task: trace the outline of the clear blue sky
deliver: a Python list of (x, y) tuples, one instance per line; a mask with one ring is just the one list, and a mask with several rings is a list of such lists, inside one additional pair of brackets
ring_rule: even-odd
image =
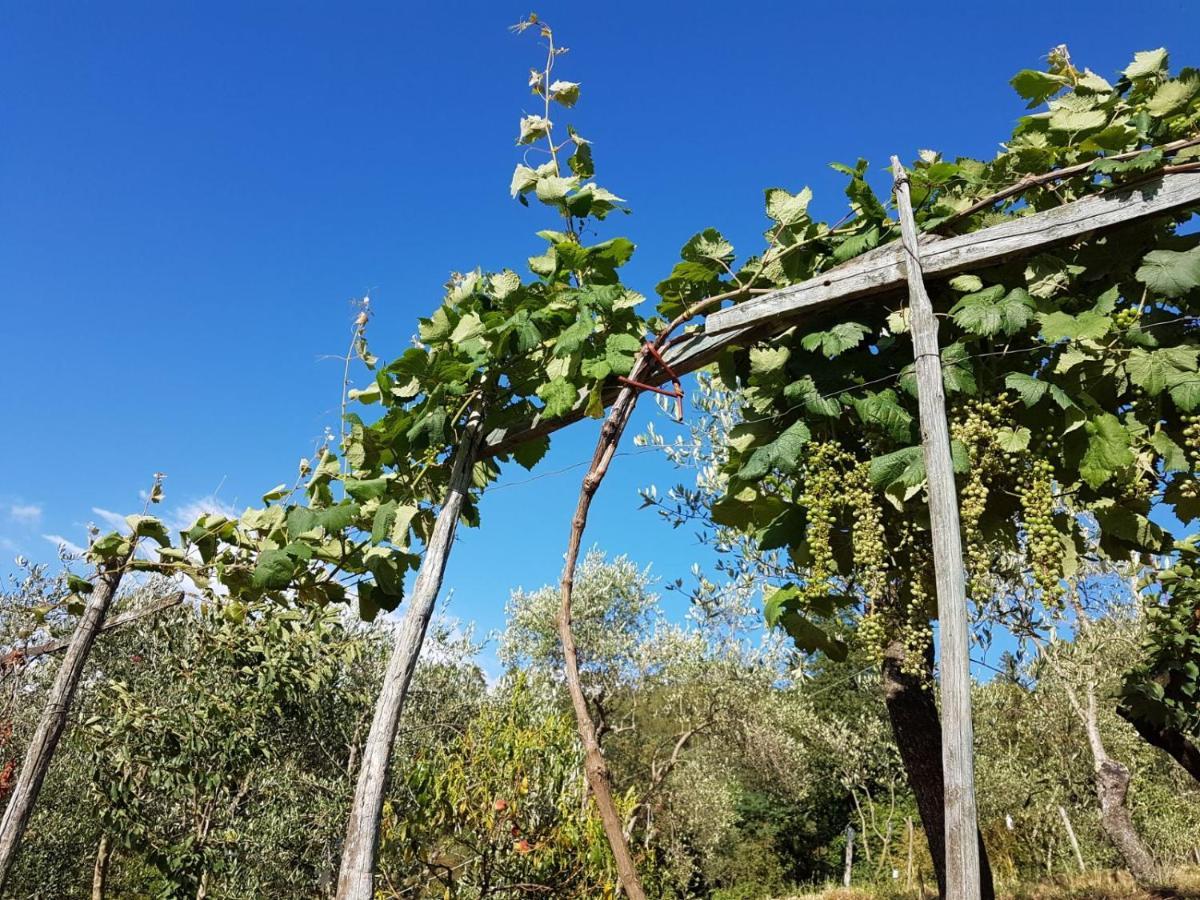
[[(530, 8), (508, 3), (28, 3), (0, 2), (0, 292), (4, 313), (0, 390), (7, 436), (0, 482), (0, 571), (16, 553), (52, 560), (54, 534), (82, 544), (85, 522), (136, 510), (153, 471), (167, 472), (168, 517), (210, 496), (238, 509), (286, 478), (336, 415), (341, 367), (322, 356), (343, 353), (352, 316), (349, 298), (372, 292), (374, 349), (385, 357), (400, 352), (451, 270), (518, 266), (539, 247), (533, 233), (550, 220), (508, 199), (518, 117), (534, 108), (524, 80), (538, 59), (534, 40), (506, 30)], [(813, 187), (819, 215), (842, 213), (841, 180), (825, 164), (865, 155), (877, 166), (926, 146), (951, 154), (991, 155), (1024, 107), (1006, 83), (1017, 69), (1037, 66), (1051, 46), (1066, 41), (1076, 62), (1111, 76), (1137, 50), (1167, 45), (1175, 64), (1200, 65), (1200, 3), (1168, 0), (1138, 6), (1102, 0), (908, 6), (871, 3), (547, 3), (535, 7), (572, 51), (560, 64), (562, 77), (584, 84), (573, 120), (594, 145), (601, 183), (628, 199), (635, 213), (616, 224), (639, 245), (628, 278), (649, 296), (686, 238), (707, 225), (722, 229), (742, 251), (758, 248), (764, 186)], [(581, 470), (498, 491), (484, 502), (484, 528), (464, 536), (447, 573), (455, 614), (497, 628), (508, 589), (555, 579)], [(636, 487), (675, 480), (665, 463), (644, 456), (621, 461), (602, 490), (587, 539), (675, 577), (702, 556), (688, 530), (672, 531), (638, 506)], [(596, 430), (590, 422), (559, 438), (542, 468), (551, 471), (588, 458)]]

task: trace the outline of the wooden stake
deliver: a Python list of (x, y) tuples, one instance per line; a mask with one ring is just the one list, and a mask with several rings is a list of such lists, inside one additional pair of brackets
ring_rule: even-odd
[(15, 786), (0, 824), (0, 894), (8, 877), (22, 838), (67, 720), (73, 698), (92, 647), (103, 626), (108, 611), (119, 587), (129, 557), (113, 568), (101, 572), (95, 581), (84, 611), (77, 624), (46, 700), (44, 709), (28, 748)]
[(914, 825), (911, 817), (907, 817), (906, 821), (907, 839), (907, 859), (906, 882), (906, 889), (911, 891), (913, 884), (914, 858)]
[(843, 886), (848, 889), (851, 883), (854, 852), (854, 847), (855, 831), (852, 825), (848, 825), (845, 832), (846, 840), (844, 859)]
[(936, 318), (923, 282), (917, 229), (912, 210), (907, 176), (897, 157), (891, 157), (897, 208), (899, 213), (910, 302), (910, 326), (914, 350), (923, 451), (927, 479), (939, 623), (943, 772), (945, 795), (946, 892), (949, 900), (977, 900), (980, 896), (980, 873), (973, 765), (973, 733), (970, 702), (969, 642), (965, 584), (958, 506), (950, 446)]
[(468, 417), (463, 437), (455, 455), (446, 497), (427, 545), (402, 625), (396, 634), (394, 647), (376, 706), (372, 725), (364, 748), (353, 802), (347, 825), (336, 894), (337, 900), (370, 900), (375, 896), (374, 873), (379, 841), (380, 818), (391, 753), (408, 690), (440, 587), (462, 507), (472, 482), (472, 472), (482, 437), (483, 412), (477, 407)]
[(1085, 864), (1077, 838), (1067, 811), (1064, 806), (1059, 805), (1058, 810), (1077, 861), (1078, 866), (1081, 873), (1085, 871)]

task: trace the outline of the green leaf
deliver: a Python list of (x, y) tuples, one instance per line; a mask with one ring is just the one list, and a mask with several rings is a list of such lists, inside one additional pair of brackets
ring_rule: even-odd
[(628, 375), (632, 368), (634, 359), (642, 346), (642, 340), (630, 334), (610, 334), (605, 340), (605, 359), (611, 372), (618, 375)]
[(857, 234), (847, 236), (836, 245), (832, 254), (834, 259), (839, 262), (843, 262), (855, 257), (879, 245), (883, 233), (878, 226), (873, 225)]
[(1108, 115), (1095, 97), (1075, 93), (1071, 93), (1049, 103), (1051, 110), (1049, 125), (1053, 130), (1075, 133), (1084, 132), (1103, 128), (1108, 122)]
[(922, 448), (918, 446), (909, 446), (885, 455), (874, 458), (870, 461), (868, 472), (871, 483), (876, 489), (884, 490), (895, 485), (905, 488), (913, 488), (925, 483), (925, 468)]
[(828, 358), (832, 359), (844, 352), (859, 345), (869, 330), (866, 326), (855, 322), (840, 322), (828, 330), (810, 333), (802, 338), (801, 345), (805, 350), (814, 351), (818, 349)]
[(761, 381), (764, 377), (782, 373), (790, 356), (790, 349), (785, 346), (755, 346), (749, 352), (750, 370), (751, 376)]
[(517, 446), (512, 453), (513, 459), (526, 470), (532, 470), (545, 455), (548, 450), (550, 442), (550, 437), (546, 436), (525, 441)]
[(949, 282), (949, 286), (954, 290), (958, 292), (966, 293), (979, 292), (983, 287), (983, 282), (978, 276), (969, 274), (964, 274), (952, 278)]
[(766, 214), (779, 225), (784, 226), (794, 225), (806, 219), (808, 206), (813, 196), (810, 188), (805, 187), (799, 193), (794, 195), (782, 188), (770, 188), (765, 191), (766, 201)]
[(518, 139), (518, 144), (529, 144), (547, 135), (553, 124), (543, 116), (535, 115), (523, 116), (520, 122), (520, 127)]
[(1157, 396), (1182, 377), (1196, 371), (1198, 350), (1194, 347), (1180, 346), (1151, 351), (1138, 348), (1131, 349), (1126, 362), (1126, 370), (1132, 382), (1145, 390), (1150, 396)]
[(558, 418), (570, 412), (574, 407), (579, 398), (578, 388), (568, 380), (560, 377), (538, 387), (537, 394), (543, 401), (545, 405), (543, 414), (549, 418)]
[(1085, 428), (1088, 438), (1088, 443), (1079, 467), (1080, 475), (1087, 484), (1095, 490), (1114, 476), (1118, 470), (1131, 464), (1134, 459), (1129, 432), (1115, 416), (1109, 413), (1101, 413), (1086, 423)]
[(800, 610), (800, 591), (794, 584), (788, 584), (770, 593), (765, 599), (764, 615), (769, 627), (782, 627), (802, 651), (809, 652), (824, 652), (831, 660), (840, 661), (847, 657), (847, 647), (818, 626)]
[(578, 185), (578, 178), (574, 176), (567, 178), (550, 175), (539, 178), (536, 184), (535, 193), (538, 199), (545, 203), (556, 203), (563, 200), (567, 196), (568, 192)]
[(863, 424), (878, 426), (894, 440), (907, 443), (911, 438), (913, 416), (897, 402), (895, 393), (891, 391), (878, 392), (851, 400)]
[(1190, 468), (1187, 455), (1181, 447), (1164, 432), (1158, 431), (1151, 437), (1149, 443), (1161, 459), (1165, 473), (1186, 471)]
[(788, 474), (795, 472), (800, 461), (804, 445), (811, 439), (811, 431), (803, 420), (797, 420), (770, 443), (755, 450), (738, 471), (738, 477), (747, 481), (759, 480), (775, 470)]
[(386, 540), (390, 534), (395, 517), (398, 504), (395, 500), (391, 500), (379, 506), (374, 515), (372, 523), (371, 540), (373, 544), (379, 544)]
[(1159, 74), (1165, 71), (1168, 58), (1167, 50), (1163, 47), (1153, 50), (1136, 52), (1133, 61), (1123, 70), (1123, 74), (1130, 79), (1135, 79)]
[(397, 507), (392, 523), (389, 538), (392, 544), (406, 549), (409, 545), (409, 530), (413, 520), (421, 512), (417, 506), (409, 505), (402, 505)]
[(580, 87), (579, 83), (557, 80), (549, 85), (549, 96), (553, 100), (568, 108), (573, 107), (579, 98)]
[(267, 549), (259, 554), (257, 564), (251, 575), (251, 582), (254, 587), (266, 590), (283, 590), (289, 587), (297, 569), (297, 561), (284, 549)]
[(262, 495), (262, 502), (266, 504), (279, 499), (285, 496), (290, 492), (290, 488), (286, 484), (282, 483)]
[(534, 188), (537, 183), (538, 177), (535, 170), (522, 164), (518, 164), (513, 174), (510, 186), (511, 196), (515, 198), (520, 195), (525, 193)]
[(70, 591), (80, 595), (84, 595), (92, 593), (94, 589), (94, 585), (88, 580), (77, 575), (68, 573), (67, 578), (67, 585)]
[(437, 343), (446, 339), (450, 334), (454, 327), (446, 307), (442, 306), (436, 311), (433, 316), (427, 319), (420, 319), (418, 323), (418, 336), (423, 343), (430, 344)]
[(344, 481), (344, 486), (348, 495), (361, 502), (365, 502), (374, 499), (379, 499), (385, 495), (393, 478), (388, 475), (376, 478), (363, 480), (347, 477)]
[(1171, 298), (1180, 297), (1200, 286), (1200, 246), (1187, 251), (1157, 250), (1151, 251), (1144, 257), (1142, 266), (1137, 270), (1135, 277), (1156, 293)]
[(996, 285), (964, 296), (950, 311), (955, 323), (968, 332), (981, 336), (990, 337), (998, 333), (1013, 335), (1026, 327), (1034, 314), (1034, 301), (1024, 289), (1018, 288), (1006, 293), (1004, 286)]
[(155, 517), (140, 515), (131, 515), (124, 517), (133, 537), (138, 538), (147, 537), (155, 541), (161, 546), (166, 547), (171, 545), (170, 537), (166, 527), (162, 521)]
[(1032, 435), (1030, 429), (1023, 427), (1014, 428), (1008, 427), (1001, 427), (996, 432), (996, 445), (1003, 451), (1007, 453), (1015, 453), (1025, 451), (1029, 446)]
[(1088, 340), (1096, 340), (1108, 333), (1112, 326), (1112, 319), (1094, 311), (1089, 310), (1074, 316), (1061, 311), (1045, 314), (1039, 314), (1038, 318), (1041, 323), (1041, 337), (1048, 343), (1055, 343), (1061, 340), (1081, 341)]
[(1021, 97), (1029, 101), (1029, 108), (1035, 107), (1062, 89), (1067, 83), (1067, 79), (1062, 76), (1040, 71), (1027, 69), (1019, 71), (1011, 80), (1010, 84)]
[(693, 236), (682, 248), (681, 256), (684, 261), (699, 262), (711, 266), (714, 271), (719, 272), (734, 261), (734, 248), (717, 230), (709, 228)]

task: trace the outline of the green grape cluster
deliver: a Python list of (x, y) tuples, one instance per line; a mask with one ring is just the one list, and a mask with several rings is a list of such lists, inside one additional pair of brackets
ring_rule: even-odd
[[(1185, 450), (1190, 461), (1194, 472), (1200, 470), (1200, 415), (1190, 415), (1183, 417), (1183, 421), (1187, 423), (1183, 430)], [(1184, 477), (1180, 484), (1180, 492), (1182, 496), (1193, 499), (1200, 496), (1200, 480), (1194, 477)]]
[(926, 654), (932, 642), (933, 635), (931, 622), (933, 611), (932, 592), (928, 583), (928, 577), (932, 570), (931, 559), (923, 559), (923, 565), (916, 567), (917, 575), (910, 586), (910, 593), (900, 631), (900, 636), (905, 646), (905, 654), (902, 671), (909, 675), (924, 676), (926, 672), (924, 662)]
[[(1024, 473), (1018, 489), (1027, 544), (1035, 581), (1046, 601), (1058, 601), (1064, 593), (1061, 584), (1063, 550), (1059, 533), (1053, 521), (1055, 502), (1053, 483), (1053, 463), (1047, 458), (1036, 458)], [(1052, 440), (1046, 446), (1052, 450), (1058, 443)]]
[(1002, 452), (998, 445), (997, 431), (1001, 423), (1007, 420), (1013, 399), (1007, 393), (994, 400), (973, 402), (959, 410), (951, 428), (952, 437), (966, 448), (970, 458), (970, 468), (960, 488), (960, 513), (969, 582), (968, 587), (972, 596), (979, 598), (990, 596), (994, 588), (991, 572), (991, 557), (980, 524), (987, 507), (991, 483), (1010, 468), (1015, 459), (1015, 454)]
[(1140, 320), (1140, 310), (1134, 306), (1117, 311), (1113, 316), (1113, 320), (1116, 327), (1121, 330), (1129, 330)]
[(856, 631), (856, 638), (860, 647), (870, 660), (879, 661), (883, 658), (888, 642), (888, 628), (881, 610), (873, 609), (862, 616)]
[(887, 585), (886, 549), (882, 510), (870, 481), (868, 464), (860, 463), (851, 470), (846, 480), (845, 501), (853, 514), (852, 544), (858, 583), (872, 606), (883, 601)]
[(802, 470), (803, 490), (799, 499), (807, 518), (806, 536), (810, 557), (808, 577), (802, 589), (802, 596), (808, 601), (828, 595), (830, 580), (835, 572), (832, 544), (832, 535), (837, 517), (837, 507), (841, 498), (841, 480), (838, 463), (844, 454), (839, 445), (833, 442), (823, 442), (812, 446), (810, 454)]

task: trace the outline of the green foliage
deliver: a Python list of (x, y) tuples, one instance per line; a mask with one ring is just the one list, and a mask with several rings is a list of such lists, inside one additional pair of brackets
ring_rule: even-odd
[(1200, 567), (1200, 537), (1194, 535), (1175, 545), (1176, 556), (1172, 566), (1152, 574), (1155, 590), (1146, 601), (1146, 628), (1143, 634), (1141, 659), (1125, 678), (1122, 693), (1122, 704), (1132, 718), (1148, 721), (1158, 729), (1169, 729), (1194, 740), (1200, 737)]
[[(1185, 521), (1200, 512), (1193, 488), (1198, 472), (1184, 455), (1186, 416), (1200, 401), (1200, 335), (1194, 322), (1200, 300), (1200, 238), (1176, 231), (1181, 216), (1167, 216), (929, 285), (941, 328), (946, 395), (953, 428), (955, 470), (973, 492), (968, 553), (975, 591), (999, 587), (993, 573), (1034, 587), (1050, 606), (1093, 522), (1100, 525), (1099, 552), (1120, 560), (1167, 551), (1171, 540), (1148, 519), (1152, 508), (1163, 503)], [(813, 316), (780, 335), (729, 354), (719, 365), (726, 386), (738, 391), (745, 424), (730, 431), (723, 490), (710, 503), (715, 524), (736, 529), (765, 549), (784, 548), (802, 592), (787, 596), (791, 628), (808, 650), (824, 646), (812, 623), (823, 621), (827, 640), (840, 633), (848, 605), (827, 602), (850, 591), (883, 620), (875, 644), (917, 627), (930, 560), (923, 461), (916, 431), (917, 401), (906, 310), (862, 303)], [(984, 161), (924, 151), (908, 170), (919, 227), (926, 232), (962, 233), (1031, 214), (1152, 174), (1172, 159), (1173, 142), (1194, 138), (1200, 119), (1200, 83), (1193, 69), (1170, 75), (1165, 50), (1139, 54), (1124, 76), (1111, 82), (1073, 64), (1060, 48), (1045, 72), (1021, 71), (1012, 83), (1035, 111), (1021, 118), (997, 157)], [(738, 269), (724, 243), (721, 270), (712, 269), (705, 291), (746, 291), (804, 281), (899, 235), (897, 225), (868, 182), (868, 166), (834, 166), (849, 178), (850, 216), (833, 226), (811, 222), (807, 197), (768, 192), (767, 250)], [(812, 459), (826, 445), (844, 457), (842, 472), (865, 466), (876, 496), (852, 513)], [(884, 559), (860, 558), (853, 541), (854, 522), (870, 506), (883, 531)], [(1022, 178), (1077, 165), (1082, 174), (998, 196)], [(882, 566), (887, 586), (870, 598), (861, 587)], [(684, 267), (695, 255), (695, 238), (683, 251)], [(1000, 407), (981, 417), (980, 410), (998, 397)], [(969, 440), (961, 429), (974, 420)]]
[[(529, 259), (530, 279), (514, 271), (453, 273), (441, 303), (428, 317), (420, 319), (412, 347), (383, 362), (366, 349), (367, 300), (356, 322), (351, 354), (372, 374), (367, 386), (348, 391), (338, 446), (328, 439), (311, 458), (302, 459), (294, 485), (281, 484), (263, 495), (263, 507), (251, 508), (235, 518), (207, 513), (182, 531), (175, 546), (161, 520), (147, 515), (129, 517), (127, 531), (105, 535), (92, 543), (88, 555), (98, 565), (185, 574), (204, 590), (218, 584), (241, 604), (297, 599), (307, 606), (354, 601), (366, 621), (400, 604), (406, 574), (420, 564), (415, 549), (430, 536), (436, 508), (446, 493), (454, 449), (461, 444), (469, 415), (483, 412), (483, 435), (502, 433), (540, 417), (559, 419), (581, 405), (593, 416), (603, 410), (602, 394), (631, 369), (648, 326), (634, 310), (644, 298), (620, 284), (619, 269), (633, 256), (635, 244), (619, 235), (587, 244), (583, 238), (624, 201), (595, 182), (595, 162), (590, 143), (570, 126), (567, 139), (557, 142), (551, 107), (574, 108), (580, 97), (580, 85), (550, 75), (563, 49), (554, 47), (552, 33), (533, 16), (517, 30), (535, 25), (551, 47), (545, 69), (533, 73), (529, 87), (544, 103), (544, 113), (521, 118), (518, 143), (525, 147), (523, 160), (541, 154), (540, 165), (518, 164), (511, 181), (512, 195), (527, 206), (532, 198), (550, 210), (560, 227), (537, 232), (545, 246)], [(478, 525), (477, 498), (510, 459), (530, 469), (549, 445), (546, 438), (474, 465), (474, 492), (464, 505), (464, 522)], [(733, 252), (708, 238), (695, 244), (694, 257), (711, 265)], [(146, 537), (161, 545), (156, 553), (134, 557), (135, 546)], [(158, 485), (150, 501), (162, 500)]]
[(245, 817), (243, 806), (254, 805), (273, 766), (289, 756), (289, 741), (319, 727), (312, 698), (330, 694), (352, 669), (365, 645), (344, 631), (330, 612), (293, 613), (269, 606), (253, 609), (209, 606), (193, 614), (187, 611), (160, 619), (152, 634), (157, 643), (151, 659), (135, 652), (114, 667), (82, 725), (92, 758), (90, 798), (119, 853), (131, 853), (146, 861), (165, 895), (195, 894), (202, 881), (230, 878), (242, 853), (239, 824)]
[(616, 878), (601, 824), (586, 798), (579, 774), (582, 759), (571, 714), (554, 708), (545, 696), (518, 675), (482, 706), (463, 733), (418, 755), (402, 771), (399, 798), (385, 807), (382, 831), (381, 868), (396, 894), (418, 892), (418, 896), (485, 896), (521, 885), (543, 887), (565, 897), (615, 897)]

